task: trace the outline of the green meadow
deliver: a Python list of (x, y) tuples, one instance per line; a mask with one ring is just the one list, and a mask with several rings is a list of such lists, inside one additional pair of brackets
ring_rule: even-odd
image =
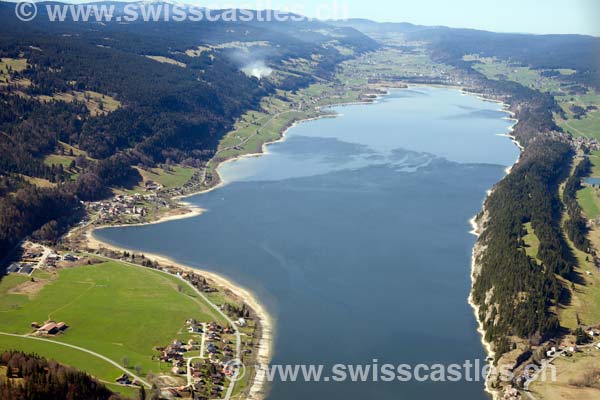
[[(205, 301), (185, 283), (176, 277), (153, 270), (111, 261), (105, 263), (60, 270), (54, 279), (47, 279), (43, 287), (36, 293), (15, 294), (10, 291), (30, 279), (14, 275), (5, 276), (0, 283), (0, 294), (3, 299), (0, 303), (0, 332), (19, 334), (32, 333), (31, 322), (42, 323), (47, 320), (64, 321), (69, 327), (64, 333), (53, 338), (57, 341), (79, 346), (98, 353), (120, 364), (126, 359), (126, 367), (134, 371), (135, 366), (141, 367), (141, 376), (170, 370), (170, 366), (152, 359), (157, 353), (153, 348), (166, 345), (175, 338), (186, 340), (190, 338), (184, 323), (187, 318), (194, 318), (201, 321), (222, 320)], [(0, 335), (0, 349), (20, 349), (37, 353), (86, 371), (104, 381), (112, 382), (121, 372), (110, 364), (84, 352), (51, 343), (47, 343), (27, 338), (17, 338)], [(44, 282), (43, 276), (39, 276), (38, 282)]]
[(539, 240), (533, 229), (531, 222), (524, 224), (525, 229), (527, 233), (523, 238), (526, 254), (533, 259), (537, 260), (538, 253), (540, 244)]
[(577, 192), (577, 199), (586, 216), (590, 219), (593, 219), (600, 215), (600, 200), (596, 191), (598, 190), (591, 186), (587, 186)]

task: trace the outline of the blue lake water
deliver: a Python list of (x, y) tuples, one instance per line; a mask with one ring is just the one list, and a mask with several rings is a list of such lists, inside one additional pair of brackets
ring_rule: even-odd
[[(470, 257), (475, 238), (469, 234), (469, 219), (479, 211), (487, 190), (503, 177), (504, 170), (518, 158), (518, 149), (504, 136), (512, 124), (499, 106), (450, 89), (415, 87), (395, 92), (374, 104), (342, 106), (333, 109), (342, 116), (302, 123), (289, 131), (285, 140), (268, 146), (268, 154), (224, 164), (219, 171), (227, 183), (219, 189), (187, 199), (208, 210), (203, 216), (155, 225), (99, 230), (98, 238), (122, 247), (166, 255), (182, 263), (216, 272), (253, 291), (273, 316), (275, 323), (274, 364), (371, 364), (375, 358), (379, 364), (458, 363), (485, 358), (472, 310), (467, 302), (470, 286)], [(486, 399), (482, 382), (364, 382), (292, 383), (277, 381), (272, 384), (270, 399)]]
[(586, 184), (593, 185), (600, 185), (600, 178), (596, 177), (589, 177), (584, 180)]

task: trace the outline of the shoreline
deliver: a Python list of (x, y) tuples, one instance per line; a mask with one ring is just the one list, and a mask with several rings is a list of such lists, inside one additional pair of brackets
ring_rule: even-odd
[(183, 272), (197, 273), (206, 278), (209, 282), (223, 290), (226, 295), (246, 304), (256, 316), (260, 337), (257, 345), (256, 364), (262, 366), (255, 373), (254, 382), (250, 387), (247, 399), (260, 400), (266, 396), (265, 386), (266, 380), (265, 372), (267, 368), (262, 368), (270, 362), (273, 352), (274, 334), (271, 316), (257, 299), (255, 295), (238, 284), (229, 279), (218, 274), (204, 269), (195, 268), (176, 261), (164, 255), (154, 253), (142, 252), (138, 249), (130, 249), (113, 245), (103, 241), (94, 236), (94, 231), (114, 226), (108, 226), (85, 231), (84, 237), (87, 248), (95, 250), (104, 249), (119, 252), (143, 253), (146, 258), (159, 263), (164, 267), (170, 266)]
[[(215, 185), (195, 192), (172, 197), (171, 199), (177, 201), (178, 210), (189, 210), (179, 214), (161, 216), (154, 220), (140, 223), (96, 226), (86, 226), (82, 231), (82, 235), (87, 246), (91, 249), (98, 249), (102, 248), (119, 252), (143, 253), (145, 257), (176, 268), (182, 271), (194, 272), (202, 275), (219, 287), (227, 291), (229, 295), (245, 303), (256, 315), (259, 335), (256, 363), (262, 367), (255, 370), (253, 381), (248, 390), (248, 400), (264, 400), (268, 392), (266, 376), (266, 367), (272, 359), (274, 343), (274, 328), (271, 316), (257, 298), (255, 294), (242, 286), (219, 274), (204, 269), (196, 268), (180, 263), (165, 255), (142, 252), (138, 249), (128, 249), (113, 245), (97, 238), (93, 233), (98, 230), (112, 228), (151, 225), (177, 220), (191, 218), (202, 215), (206, 210), (182, 199), (194, 196), (201, 195), (217, 189), (227, 184), (226, 180), (222, 178), (219, 170), (223, 164), (237, 161), (244, 158), (257, 157), (269, 154), (268, 145), (286, 141), (288, 131), (302, 123), (325, 118), (336, 118), (342, 115), (337, 113), (330, 113), (296, 120), (284, 129), (276, 140), (266, 142), (262, 144), (260, 152), (244, 154), (228, 159), (220, 161), (214, 170), (219, 178)], [(315, 111), (333, 107), (339, 107), (348, 105), (371, 104), (377, 102), (381, 97), (391, 94), (388, 89), (385, 94), (377, 94), (370, 100), (355, 102), (347, 102), (315, 107)]]
[[(477, 237), (471, 253), (471, 269), (470, 273), (471, 283), (471, 288), (467, 301), (473, 310), (478, 326), (477, 331), (480, 335), (481, 341), (486, 353), (486, 362), (492, 367), (496, 354), (492, 343), (487, 341), (485, 337), (486, 333), (483, 323), (479, 317), (480, 306), (474, 302), (473, 297), (474, 286), (480, 271), (480, 267), (477, 261), (480, 256), (485, 252), (486, 246), (482, 243), (480, 243), (479, 238), (486, 228), (488, 213), (486, 206), (487, 200), (494, 190), (495, 186), (509, 175), (516, 164), (520, 161), (524, 148), (512, 133), (516, 124), (519, 122), (515, 117), (515, 113), (509, 110), (510, 105), (504, 102), (498, 100), (485, 98), (482, 94), (478, 94), (462, 91), (466, 95), (472, 95), (482, 100), (501, 104), (504, 112), (508, 113), (513, 118), (505, 118), (515, 122), (509, 129), (508, 133), (497, 134), (498, 136), (507, 137), (519, 150), (519, 155), (513, 164), (505, 169), (505, 175), (487, 192), (482, 204), (482, 207), (479, 213), (472, 217), (469, 221), (471, 228), (469, 233)], [(484, 387), (485, 392), (489, 394), (493, 400), (499, 400), (501, 395), (500, 391), (491, 387), (491, 376), (493, 369), (491, 367), (485, 380)]]
[[(287, 140), (287, 133), (293, 128), (302, 123), (327, 118), (336, 118), (344, 115), (339, 113), (329, 113), (300, 119), (293, 122), (282, 131), (277, 139), (262, 143), (260, 152), (250, 153), (219, 161), (214, 170), (219, 179), (213, 186), (194, 192), (172, 197), (180, 207), (190, 211), (179, 214), (162, 216), (153, 221), (131, 224), (110, 225), (84, 228), (84, 237), (87, 244), (92, 248), (103, 248), (120, 252), (140, 252), (140, 249), (128, 249), (119, 247), (100, 240), (93, 234), (96, 230), (119, 227), (139, 226), (157, 224), (170, 221), (200, 216), (205, 210), (181, 199), (204, 194), (217, 189), (229, 183), (222, 176), (219, 170), (225, 164), (247, 158), (270, 154), (267, 146)], [(256, 362), (262, 366), (268, 365), (273, 356), (274, 332), (271, 316), (253, 293), (235, 282), (217, 273), (193, 267), (177, 262), (165, 255), (143, 252), (145, 256), (162, 264), (170, 265), (183, 271), (189, 271), (201, 274), (218, 286), (228, 291), (232, 296), (246, 303), (256, 313), (260, 336)], [(475, 259), (476, 250), (483, 250), (477, 241), (472, 249), (471, 272), (471, 291), (468, 298), (468, 303), (473, 308), (478, 325), (478, 330), (488, 359), (495, 356), (492, 345), (485, 340), (485, 331), (479, 317), (479, 307), (472, 300), (472, 289), (474, 284), (476, 264)], [(404, 90), (413, 87), (431, 87), (442, 88), (460, 91), (464, 95), (473, 96), (483, 101), (501, 104), (504, 112), (514, 117), (515, 113), (509, 110), (509, 105), (501, 101), (484, 97), (480, 94), (466, 91), (464, 87), (453, 85), (443, 85), (409, 84)], [(267, 394), (265, 368), (255, 370), (254, 380), (248, 391), (248, 399), (257, 400), (263, 400)], [(315, 111), (329, 108), (356, 105), (368, 105), (376, 103), (382, 98), (391, 94), (389, 88), (383, 93), (375, 93), (371, 99), (360, 101), (336, 103), (315, 107)], [(508, 133), (497, 134), (499, 136), (508, 137), (522, 152), (523, 148), (511, 133), (518, 122), (516, 118), (504, 118), (516, 122), (509, 129)], [(469, 220), (472, 229), (469, 233), (479, 236), (484, 227), (479, 224), (476, 216)], [(496, 400), (498, 392), (489, 387), (490, 383), (486, 377), (485, 390)], [(512, 166), (507, 167), (505, 177), (520, 159), (520, 155)], [(485, 202), (493, 189), (488, 191), (483, 203), (483, 210), (485, 214)]]

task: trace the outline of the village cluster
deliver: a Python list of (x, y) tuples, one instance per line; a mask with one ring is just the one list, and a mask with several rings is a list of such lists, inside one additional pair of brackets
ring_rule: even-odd
[[(230, 327), (223, 327), (215, 322), (201, 324), (194, 319), (187, 319), (186, 324), (188, 333), (201, 335), (200, 341), (191, 337), (186, 344), (175, 338), (167, 347), (157, 349), (160, 353), (159, 359), (163, 362), (172, 364), (171, 372), (176, 375), (188, 375), (188, 385), (176, 388), (165, 389), (178, 397), (191, 392), (208, 395), (212, 398), (219, 397), (225, 389), (225, 379), (235, 372), (226, 366), (228, 361), (234, 358), (234, 342), (226, 336), (234, 334), (234, 330)], [(191, 351), (199, 351), (194, 355), (190, 355)]]
[(9, 274), (13, 273), (25, 275), (32, 275), (36, 269), (51, 268), (55, 268), (60, 261), (73, 262), (79, 260), (79, 257), (70, 253), (60, 255), (49, 248), (41, 245), (34, 244), (30, 242), (25, 242), (22, 247), (24, 252), (19, 256), (19, 261), (12, 262), (7, 269), (7, 273)]
[(94, 223), (101, 224), (113, 221), (122, 216), (127, 216), (131, 218), (140, 220), (148, 215), (150, 207), (158, 209), (169, 206), (168, 202), (154, 193), (142, 194), (136, 193), (132, 195), (117, 195), (105, 201), (96, 202), (92, 202), (87, 205), (89, 211), (93, 213), (97, 213), (98, 217)]
[[(585, 336), (586, 344), (578, 345), (572, 340), (566, 340), (560, 343), (551, 340), (547, 347), (543, 348), (543, 355), (540, 361), (541, 365), (552, 363), (557, 357), (572, 357), (577, 353), (588, 351), (600, 351), (600, 325), (585, 328), (583, 332)], [(524, 369), (513, 381), (515, 385), (507, 387), (503, 393), (502, 400), (517, 400), (522, 398), (518, 388), (526, 387), (527, 383), (535, 379), (535, 371), (530, 369)]]

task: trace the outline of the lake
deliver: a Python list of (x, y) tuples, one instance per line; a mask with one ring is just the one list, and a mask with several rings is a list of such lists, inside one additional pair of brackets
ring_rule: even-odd
[[(519, 149), (505, 136), (513, 123), (499, 104), (484, 101), (452, 89), (415, 87), (394, 91), (374, 104), (333, 107), (340, 116), (305, 122), (289, 130), (285, 140), (269, 145), (266, 156), (244, 158), (221, 165), (220, 172), (226, 184), (215, 190), (187, 199), (208, 211), (201, 216), (154, 225), (105, 229), (97, 232), (97, 238), (118, 246), (161, 254), (188, 265), (216, 272), (253, 291), (272, 315), (275, 323), (274, 364), (372, 364), (374, 359), (379, 364), (462, 363), (466, 360), (485, 359), (473, 312), (467, 301), (470, 288), (470, 258), (475, 239), (468, 222), (481, 208), (486, 192), (504, 176), (506, 167), (515, 163)], [(270, 399), (435, 399), (487, 399), (482, 382), (462, 382), (273, 382)]]

